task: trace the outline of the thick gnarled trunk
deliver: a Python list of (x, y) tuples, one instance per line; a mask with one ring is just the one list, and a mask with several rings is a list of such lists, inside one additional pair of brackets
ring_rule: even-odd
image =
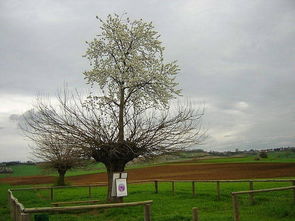
[(59, 175), (57, 181), (57, 186), (65, 186), (65, 178), (66, 170), (58, 170)]
[(120, 197), (112, 196), (113, 177), (114, 172), (115, 173), (119, 173), (124, 172), (125, 167), (126, 163), (117, 161), (118, 162), (111, 162), (105, 165), (107, 169), (108, 181), (108, 185), (107, 200), (108, 202), (117, 203), (123, 202), (123, 197)]
[(114, 173), (119, 173), (124, 172), (125, 167), (127, 163), (131, 161), (138, 156), (136, 150), (136, 144), (131, 142), (125, 142), (121, 143), (116, 142), (112, 143), (109, 143), (101, 144), (98, 149), (92, 152), (92, 157), (98, 162), (100, 162), (104, 164), (107, 170), (108, 180), (107, 202), (123, 202), (123, 198), (121, 197), (116, 197), (112, 196), (113, 176)]

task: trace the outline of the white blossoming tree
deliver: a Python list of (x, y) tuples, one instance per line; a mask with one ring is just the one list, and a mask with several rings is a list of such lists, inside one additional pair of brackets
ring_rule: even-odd
[(87, 43), (89, 47), (85, 56), (90, 62), (91, 69), (83, 74), (88, 83), (99, 86), (100, 92), (97, 96), (93, 95), (89, 96), (88, 102), (97, 104), (97, 107), (108, 120), (104, 127), (108, 128), (107, 140), (102, 139), (101, 144), (94, 149), (93, 156), (96, 161), (105, 163), (109, 177), (109, 199), (110, 199), (112, 176), (113, 172), (122, 172), (128, 162), (139, 156), (153, 155), (182, 148), (199, 142), (200, 134), (199, 128), (195, 128), (194, 121), (198, 121), (201, 115), (188, 108), (179, 109), (173, 117), (169, 111), (169, 102), (181, 93), (176, 87), (175, 76), (180, 71), (176, 62), (166, 63), (163, 56), (164, 48), (159, 39), (160, 35), (154, 29), (153, 25), (142, 20), (134, 20), (116, 15), (109, 15), (105, 21), (98, 18), (101, 24), (100, 33), (93, 41)]

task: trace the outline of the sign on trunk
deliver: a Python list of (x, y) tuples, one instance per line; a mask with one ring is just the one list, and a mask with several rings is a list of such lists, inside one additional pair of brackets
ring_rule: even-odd
[(126, 182), (127, 177), (127, 173), (114, 173), (113, 175), (112, 192), (112, 196), (120, 197), (127, 196), (127, 180)]
[(127, 186), (126, 179), (116, 179), (116, 191), (117, 197), (120, 197), (127, 196)]

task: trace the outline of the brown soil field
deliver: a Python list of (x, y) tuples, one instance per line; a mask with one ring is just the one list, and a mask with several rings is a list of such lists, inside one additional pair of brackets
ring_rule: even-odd
[[(216, 163), (212, 164), (186, 164), (166, 165), (134, 169), (127, 170), (128, 174), (128, 179), (130, 182), (143, 181), (151, 181), (156, 179), (161, 180), (219, 180), (242, 179), (266, 178), (295, 177), (295, 163)], [(24, 177), (20, 177), (0, 178), (0, 183), (8, 183), (12, 185), (46, 184), (54, 183), (55, 177), (51, 176), (28, 176)], [(105, 183), (107, 181), (107, 177), (105, 173), (100, 173), (94, 174), (67, 177), (65, 181), (75, 185)]]

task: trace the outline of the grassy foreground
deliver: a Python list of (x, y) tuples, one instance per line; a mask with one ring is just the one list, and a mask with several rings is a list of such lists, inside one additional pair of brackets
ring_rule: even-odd
[[(191, 191), (191, 183), (176, 183), (176, 192), (173, 196), (171, 189), (171, 183), (161, 183), (159, 186), (159, 194), (154, 193), (154, 185), (150, 183), (140, 184), (129, 185), (128, 189), (129, 193), (125, 200), (127, 202), (153, 200), (152, 211), (154, 221), (188, 221), (192, 219), (191, 214), (192, 207), (199, 208), (201, 221), (229, 221), (233, 220), (232, 215), (231, 192), (245, 190), (249, 188), (247, 183), (221, 183), (221, 199), (217, 201), (216, 194), (216, 184), (212, 183), (197, 183), (196, 188), (197, 195), (193, 197)], [(257, 220), (262, 221), (290, 221), (295, 220), (295, 207), (292, 197), (293, 191), (284, 191), (269, 193), (262, 193), (255, 195), (256, 204), (251, 206), (248, 200), (248, 196), (239, 196), (241, 208), (241, 221)], [(96, 220), (113, 221), (136, 221), (143, 220), (143, 206), (136, 207), (94, 210), (90, 211), (76, 212), (69, 214), (50, 214), (50, 221), (92, 221)], [(31, 191), (15, 192), (15, 196), (27, 207), (50, 206), (49, 190), (41, 190), (39, 191)], [(54, 201), (63, 201), (88, 200), (88, 188), (74, 188), (72, 189), (65, 189), (55, 190), (55, 197)], [(2, 198), (7, 196), (6, 191), (9, 186), (5, 185), (1, 185), (1, 212), (0, 220), (9, 220), (9, 212), (6, 206), (7, 202)], [(104, 187), (96, 187), (92, 189), (93, 199), (100, 199), (103, 204), (106, 190)], [(289, 183), (255, 183), (255, 189), (271, 188), (276, 187), (289, 186)]]
[[(221, 183), (221, 200), (217, 200), (216, 195), (216, 185), (212, 183), (197, 183), (196, 188), (197, 196), (193, 197), (191, 191), (191, 183), (176, 183), (176, 193), (173, 195), (171, 191), (171, 183), (161, 183), (159, 186), (159, 193), (155, 195), (153, 184), (145, 184), (129, 185), (128, 189), (129, 193), (124, 202), (129, 202), (149, 200), (153, 200), (152, 211), (153, 217), (153, 221), (186, 221), (191, 220), (191, 209), (195, 207), (199, 208), (200, 216), (200, 221), (229, 221), (233, 220), (232, 213), (232, 205), (230, 192), (248, 190), (248, 184), (234, 183)], [(250, 221), (254, 220), (265, 221), (295, 221), (295, 207), (292, 197), (293, 191), (284, 191), (269, 193), (262, 193), (255, 195), (256, 202), (255, 205), (250, 205), (248, 201), (248, 196), (239, 196), (241, 209), (241, 221)], [(96, 220), (109, 221), (132, 221), (143, 220), (143, 207), (137, 207), (95, 210), (63, 214), (50, 214), (50, 221), (92, 221)], [(295, 162), (295, 153), (290, 151), (268, 153), (268, 158), (265, 159), (255, 160), (255, 155), (249, 155), (241, 157), (223, 157), (208, 159), (195, 158), (191, 156), (185, 158), (187, 161), (170, 162), (170, 164), (227, 163), (244, 163), (255, 162), (259, 163), (276, 162)], [(31, 191), (15, 192), (15, 196), (27, 207), (36, 207), (51, 206), (48, 189), (40, 191)], [(88, 188), (75, 188), (73, 189), (55, 190), (55, 201), (65, 201), (88, 200)], [(18, 165), (13, 167), (15, 173), (0, 175), (0, 177), (19, 176), (46, 175), (57, 175), (53, 173), (44, 174), (44, 171), (34, 165)], [(22, 186), (11, 186), (0, 183), (0, 221), (6, 221), (10, 220), (9, 209), (7, 205), (7, 188), (17, 188)], [(69, 171), (66, 176), (69, 176), (102, 172), (105, 170), (102, 164), (94, 164), (85, 169)], [(254, 189), (261, 189), (277, 187), (290, 186), (290, 183), (254, 183)], [(103, 204), (106, 193), (105, 187), (101, 187), (92, 189), (93, 199), (100, 199)], [(155, 163), (149, 164), (138, 164), (127, 166), (133, 168), (167, 163)]]

